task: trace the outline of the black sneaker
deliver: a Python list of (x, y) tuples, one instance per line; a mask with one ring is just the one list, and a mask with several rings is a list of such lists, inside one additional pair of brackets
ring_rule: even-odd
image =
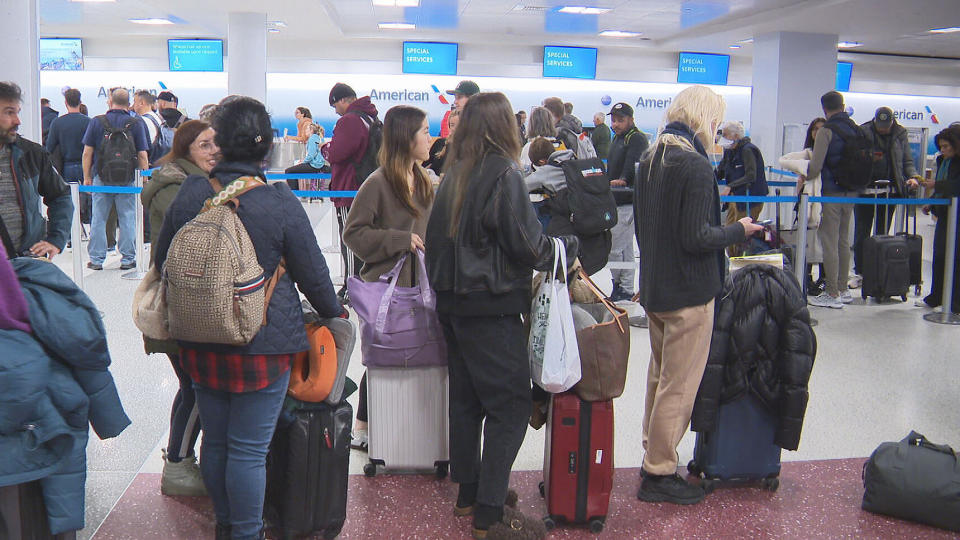
[(136, 262), (132, 262), (128, 263), (122, 263), (120, 266), (120, 270), (128, 270), (136, 268), (137, 265)]
[(103, 268), (102, 264), (92, 263), (94, 262), (88, 262), (87, 265), (88, 268), (94, 270), (98, 271), (103, 269)]
[(667, 502), (682, 505), (689, 505), (701, 502), (705, 496), (705, 492), (701, 486), (688, 483), (678, 474), (668, 475), (654, 475), (647, 473), (642, 476), (641, 487), (637, 495), (638, 499), (648, 502)]

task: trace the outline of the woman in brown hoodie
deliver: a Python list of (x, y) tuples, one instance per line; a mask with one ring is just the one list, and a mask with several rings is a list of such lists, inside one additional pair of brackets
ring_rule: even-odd
[[(429, 158), (431, 139), (426, 113), (420, 109), (408, 106), (396, 106), (387, 111), (384, 119), (382, 144), (379, 153), (380, 166), (368, 177), (359, 190), (351, 206), (344, 228), (342, 241), (364, 263), (359, 276), (365, 281), (375, 281), (390, 270), (405, 253), (424, 249), (423, 239), (433, 202), (434, 192), (430, 179), (420, 164)], [(365, 450), (367, 443), (367, 420), (366, 375), (361, 381), (353, 443), (354, 447)], [(398, 287), (412, 287), (415, 259), (409, 256), (401, 271), (397, 283)]]

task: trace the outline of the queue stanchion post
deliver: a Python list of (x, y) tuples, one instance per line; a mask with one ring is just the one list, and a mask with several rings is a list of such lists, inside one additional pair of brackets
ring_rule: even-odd
[(954, 278), (955, 262), (957, 246), (956, 238), (957, 228), (958, 205), (960, 205), (958, 197), (952, 197), (948, 212), (947, 231), (943, 291), (941, 301), (942, 313), (928, 313), (923, 316), (925, 320), (939, 324), (960, 325), (960, 315), (952, 313), (952, 301), (953, 289), (955, 285)]
[[(136, 267), (131, 271), (121, 275), (121, 279), (134, 280), (142, 280), (146, 273), (146, 265), (144, 262), (144, 256), (145, 246), (143, 237), (144, 233), (143, 207), (139, 193), (134, 194), (135, 200), (136, 224), (135, 228), (136, 262)], [(135, 176), (135, 186), (141, 190), (143, 187), (143, 176), (140, 170), (137, 170)]]
[(80, 198), (79, 183), (75, 182), (69, 183), (71, 198), (75, 210), (71, 222), (71, 241), (73, 273), (73, 279), (76, 285), (82, 290), (84, 289), (83, 280), (83, 265), (82, 232), (82, 228), (80, 212)]

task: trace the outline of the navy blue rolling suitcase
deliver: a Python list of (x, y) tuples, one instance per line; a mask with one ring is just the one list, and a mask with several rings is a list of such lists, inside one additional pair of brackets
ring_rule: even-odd
[(775, 491), (779, 486), (780, 461), (781, 449), (774, 442), (777, 421), (773, 414), (763, 406), (755, 396), (748, 395), (735, 401), (720, 405), (717, 427), (713, 432), (697, 432), (693, 459), (688, 465), (688, 471), (695, 475), (702, 475), (704, 490), (709, 494), (719, 482), (742, 482), (759, 481), (766, 490)]

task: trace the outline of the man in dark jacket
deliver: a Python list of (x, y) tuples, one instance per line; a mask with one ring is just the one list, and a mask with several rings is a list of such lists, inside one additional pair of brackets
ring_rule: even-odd
[(43, 143), (45, 143), (52, 124), (59, 116), (59, 112), (53, 109), (50, 105), (50, 101), (46, 98), (41, 98), (41, 116), (42, 138)]
[[(722, 159), (716, 170), (718, 179), (725, 179), (727, 184), (721, 191), (722, 196), (732, 195), (766, 196), (769, 190), (766, 182), (764, 162), (760, 151), (745, 134), (744, 126), (738, 122), (728, 122), (721, 128), (722, 137), (729, 142), (725, 147)], [(738, 203), (728, 207), (726, 224), (731, 224), (748, 215), (756, 222), (763, 207), (763, 203)], [(730, 246), (727, 251), (731, 257), (739, 256), (742, 250), (740, 246)]]
[[(332, 175), (330, 189), (336, 191), (356, 191), (365, 178), (358, 178), (357, 165), (363, 158), (369, 143), (369, 129), (373, 122), (377, 122), (377, 109), (368, 95), (358, 99), (354, 89), (343, 83), (336, 83), (329, 93), (329, 103), (340, 117), (335, 126), (332, 138), (327, 147), (326, 159), (330, 162)], [(340, 298), (346, 301), (346, 276), (358, 275), (363, 263), (341, 242), (341, 251), (344, 263), (344, 284), (337, 293)], [(353, 198), (336, 198), (332, 200), (336, 208), (339, 231), (341, 237)]]
[(594, 115), (594, 128), (591, 134), (591, 141), (596, 151), (599, 158), (605, 160), (608, 158), (611, 141), (611, 129), (604, 123), (605, 117), (603, 112), (599, 112)]
[(635, 241), (633, 207), (633, 194), (637, 164), (648, 145), (647, 137), (635, 126), (632, 106), (622, 102), (614, 105), (610, 112), (612, 129), (616, 133), (610, 146), (608, 165), (608, 173), (612, 190), (618, 209), (618, 221), (611, 231), (612, 235), (612, 248), (608, 261), (618, 263), (629, 263), (630, 269), (611, 268), (611, 273), (613, 278), (614, 286), (611, 296), (612, 301), (630, 300), (635, 293), (634, 280), (635, 276), (634, 263), (634, 251)]
[[(894, 197), (906, 196), (911, 186), (916, 186), (920, 176), (915, 168), (906, 130), (896, 122), (892, 110), (888, 107), (881, 107), (876, 110), (874, 119), (860, 125), (872, 145), (874, 163), (871, 174), (871, 181), (884, 180), (891, 181), (889, 196)], [(887, 235), (896, 206), (881, 206), (876, 209), (876, 228), (873, 227), (875, 206), (867, 204), (855, 205), (854, 214), (854, 274), (847, 283), (851, 289), (859, 288), (862, 281), (861, 272), (862, 268), (863, 242), (872, 234)], [(882, 194), (886, 197), (887, 189), (875, 187), (867, 188), (860, 197), (874, 199)]]
[[(21, 109), (22, 95), (20, 87), (13, 82), (0, 82), (0, 235), (9, 257), (23, 256), (46, 257), (50, 258), (60, 253), (68, 239), (73, 207), (68, 187), (59, 174), (41, 145), (20, 137), (17, 132), (21, 123), (19, 115)], [(48, 222), (41, 213), (39, 203), (41, 196), (47, 209)]]

